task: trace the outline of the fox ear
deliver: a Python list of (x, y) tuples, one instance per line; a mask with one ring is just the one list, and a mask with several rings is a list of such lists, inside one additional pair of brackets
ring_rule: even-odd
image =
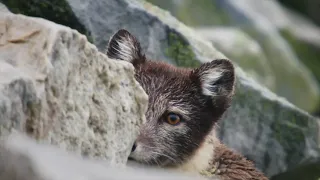
[(199, 68), (193, 69), (192, 74), (196, 76), (197, 79), (200, 84), (203, 95), (209, 96), (212, 98), (213, 102), (228, 102), (230, 101), (232, 97), (234, 92), (235, 78), (234, 66), (230, 60), (222, 59), (218, 59), (207, 63), (202, 64)]
[(140, 44), (136, 38), (126, 30), (125, 29), (121, 29), (115, 33), (110, 39), (107, 48), (107, 55), (109, 58), (123, 60), (129, 62), (131, 62), (134, 66), (141, 63), (145, 62), (145, 55), (141, 53), (141, 48)]

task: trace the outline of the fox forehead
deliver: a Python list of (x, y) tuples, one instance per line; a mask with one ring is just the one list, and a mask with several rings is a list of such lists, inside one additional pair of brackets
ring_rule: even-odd
[(201, 94), (197, 87), (196, 89), (194, 83), (190, 79), (189, 75), (191, 70), (184, 68), (178, 68), (171, 65), (166, 64), (162, 62), (151, 61), (147, 61), (145, 65), (141, 65), (136, 72), (136, 78), (141, 85), (149, 96), (149, 111), (152, 110), (153, 116), (160, 116), (164, 111), (168, 111), (173, 112), (184, 115), (187, 120), (192, 111), (190, 107), (192, 104), (192, 98), (197, 94)]

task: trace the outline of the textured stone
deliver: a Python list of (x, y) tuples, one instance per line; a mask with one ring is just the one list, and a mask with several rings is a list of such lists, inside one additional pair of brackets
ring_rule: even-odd
[(134, 69), (132, 65), (125, 62), (109, 59), (94, 46), (87, 41), (86, 37), (71, 29), (39, 18), (34, 18), (8, 13), (0, 13), (0, 20), (0, 68), (0, 136), (7, 136), (14, 130), (25, 133), (40, 141), (44, 141), (58, 146), (63, 149), (88, 157), (104, 159), (116, 165), (121, 165), (125, 164), (139, 126), (145, 119), (144, 113), (147, 106), (147, 96), (134, 77)]
[(0, 179), (3, 180), (73, 180), (77, 179), (104, 180), (161, 180), (165, 179), (174, 180), (202, 180), (203, 178), (196, 176), (184, 175), (171, 172), (167, 172), (151, 169), (143, 169), (139, 167), (117, 168), (112, 167), (100, 160), (90, 160), (77, 156), (72, 153), (63, 151), (55, 147), (45, 144), (37, 144), (35, 141), (20, 134), (13, 134), (7, 139), (3, 139), (0, 143)]

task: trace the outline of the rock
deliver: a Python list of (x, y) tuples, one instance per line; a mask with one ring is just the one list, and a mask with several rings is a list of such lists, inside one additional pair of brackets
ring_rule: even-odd
[[(233, 148), (256, 162), (258, 168), (264, 171), (269, 177), (287, 170), (297, 167), (302, 160), (308, 158), (320, 157), (319, 142), (319, 121), (283, 98), (276, 95), (246, 75), (242, 69), (236, 66), (237, 84), (236, 95), (231, 108), (226, 114), (224, 120), (221, 121), (219, 133), (220, 137), (228, 146)], [(125, 0), (80, 0), (68, 0), (69, 5), (80, 21), (92, 35), (93, 42), (102, 51), (105, 49), (110, 35), (121, 28), (125, 28), (137, 37), (149, 56), (155, 59), (163, 60), (179, 66), (185, 66), (192, 67), (216, 58), (225, 58), (225, 56), (214, 48), (211, 42), (203, 39), (200, 34), (181, 23), (167, 12), (143, 1)], [(305, 87), (301, 84), (298, 88)]]
[(7, 139), (3, 139), (0, 144), (0, 180), (64, 180), (79, 179), (102, 180), (160, 180), (164, 179), (175, 180), (189, 180), (196, 179), (201, 180), (204, 178), (187, 175), (188, 176), (171, 172), (166, 172), (158, 170), (144, 169), (133, 167), (135, 168), (115, 168), (108, 165), (104, 162), (100, 160), (91, 160), (80, 157), (72, 153), (63, 151), (56, 147), (45, 144), (37, 144), (35, 141), (20, 134), (13, 134)]
[(204, 38), (211, 41), (215, 47), (229, 58), (235, 61), (246, 73), (250, 75), (258, 82), (264, 85), (270, 89), (275, 91), (275, 77), (272, 75), (274, 74), (262, 49), (258, 43), (253, 39), (245, 33), (239, 29), (223, 27), (214, 27), (210, 28), (196, 28), (197, 33), (201, 34)]
[(22, 132), (40, 141), (46, 142), (87, 157), (104, 159), (115, 165), (124, 165), (126, 161), (138, 130), (138, 126), (145, 120), (144, 114), (147, 107), (147, 96), (134, 77), (134, 69), (131, 64), (110, 59), (98, 51), (96, 47), (88, 42), (85, 36), (69, 28), (42, 19), (0, 12), (0, 35), (0, 86), (0, 136), (5, 137), (15, 131)]

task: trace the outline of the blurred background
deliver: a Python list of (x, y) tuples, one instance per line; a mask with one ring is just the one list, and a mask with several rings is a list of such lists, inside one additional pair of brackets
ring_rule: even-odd
[(187, 25), (194, 28), (199, 34), (211, 41), (216, 48), (241, 66), (247, 73), (251, 75), (259, 82), (264, 85), (277, 94), (284, 97), (297, 106), (316, 116), (320, 116), (320, 85), (320, 0), (165, 0), (147, 0), (150, 2), (168, 11), (178, 19)]

